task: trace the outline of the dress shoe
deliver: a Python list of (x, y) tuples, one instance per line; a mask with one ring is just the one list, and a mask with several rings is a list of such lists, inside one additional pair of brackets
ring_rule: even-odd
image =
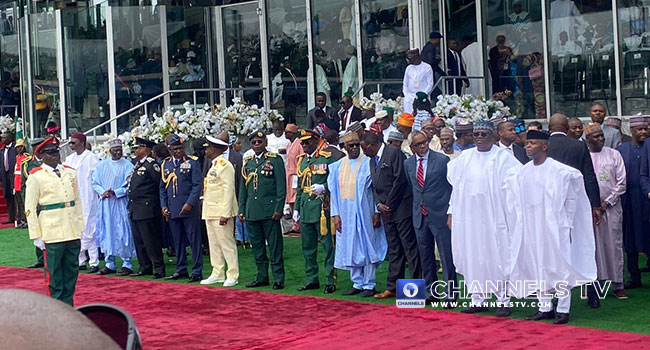
[(498, 317), (507, 317), (510, 315), (510, 311), (509, 307), (501, 306), (502, 307), (498, 307), (495, 313), (495, 316)]
[(537, 311), (536, 313), (525, 317), (526, 320), (530, 320), (537, 321), (547, 319), (552, 319), (556, 316), (554, 311), (545, 312)]
[(238, 280), (234, 279), (226, 279), (226, 280), (223, 285), (223, 287), (232, 287), (238, 284)]
[(470, 306), (470, 307), (463, 310), (461, 310), (461, 312), (467, 314), (471, 314), (488, 311), (488, 308), (483, 306)]
[(164, 278), (165, 274), (163, 273), (156, 273), (153, 275), (153, 279), (159, 279)]
[(177, 280), (183, 278), (187, 278), (188, 276), (188, 274), (186, 273), (179, 273), (175, 272), (174, 274), (165, 278), (165, 280)]
[(328, 284), (324, 289), (324, 293), (327, 294), (331, 294), (335, 292), (336, 290), (336, 286), (332, 284)]
[(556, 324), (565, 324), (569, 322), (569, 313), (561, 313), (557, 312), (553, 323)]
[(116, 273), (116, 271), (112, 269), (110, 269), (106, 267), (105, 267), (99, 271), (99, 275), (105, 275), (112, 274)]
[(628, 299), (629, 298), (628, 295), (624, 289), (617, 289), (619, 290), (615, 290), (614, 293), (615, 297), (620, 300)]
[(271, 284), (268, 282), (264, 282), (254, 281), (246, 285), (246, 288), (255, 288), (264, 286), (268, 286)]
[(642, 287), (642, 283), (639, 281), (629, 281), (625, 283), (624, 288), (625, 289), (634, 289)]
[(88, 271), (89, 274), (93, 274), (99, 272), (99, 270), (98, 266), (90, 266), (89, 270)]
[(28, 268), (39, 268), (44, 266), (44, 264), (39, 262), (36, 262), (28, 266), (26, 267)]
[(130, 274), (131, 277), (136, 277), (147, 276), (152, 274), (152, 271), (137, 271), (139, 272)]
[(360, 294), (361, 297), (364, 298), (370, 297), (375, 295), (376, 294), (376, 290), (374, 288), (372, 289), (364, 289)]
[(282, 282), (274, 282), (272, 289), (275, 290), (279, 290), (284, 289), (284, 283)]
[(595, 298), (591, 298), (587, 300), (589, 301), (587, 302), (590, 307), (595, 309), (600, 307), (600, 301), (596, 296)]
[(320, 284), (318, 283), (308, 283), (302, 286), (297, 289), (298, 291), (302, 291), (318, 289), (320, 288)]
[(133, 274), (133, 272), (132, 270), (128, 268), (122, 267), (120, 271), (116, 273), (116, 276), (127, 276)]
[(238, 240), (236, 242), (236, 246), (242, 246), (242, 241)]
[(348, 296), (359, 294), (363, 292), (363, 289), (359, 289), (352, 287), (352, 288), (342, 293), (343, 294), (341, 295)]
[(192, 275), (188, 280), (190, 283), (199, 282), (203, 279), (201, 275)]
[(383, 292), (375, 295), (374, 296), (375, 299), (384, 299), (395, 298), (397, 293), (387, 290)]
[(87, 266), (85, 264), (83, 265), (79, 265), (79, 270), (82, 271), (87, 270)]
[(218, 283), (223, 283), (227, 280), (226, 279), (222, 277), (218, 277), (211, 275), (206, 279), (203, 280), (199, 283), (202, 285), (206, 285)]

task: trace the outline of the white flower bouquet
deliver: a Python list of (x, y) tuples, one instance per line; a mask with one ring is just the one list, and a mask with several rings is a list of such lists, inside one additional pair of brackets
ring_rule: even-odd
[(509, 107), (505, 106), (501, 100), (492, 99), (486, 100), (482, 97), (476, 97), (472, 95), (465, 95), (461, 96), (455, 95), (442, 95), (438, 96), (438, 100), (433, 110), (434, 114), (444, 119), (450, 125), (455, 125), (457, 121), (463, 119), (475, 122), (482, 119), (503, 118), (509, 118), (511, 115)]

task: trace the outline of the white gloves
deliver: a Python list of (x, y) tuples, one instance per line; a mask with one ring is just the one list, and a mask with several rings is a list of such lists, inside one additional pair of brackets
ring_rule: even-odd
[(298, 180), (297, 175), (292, 175), (291, 178), (291, 186), (293, 189), (297, 189), (298, 185)]
[(300, 218), (300, 215), (298, 211), (296, 210), (294, 210), (293, 214), (293, 218), (292, 216), (294, 222), (298, 222)]
[(311, 185), (310, 190), (313, 193), (317, 195), (319, 195), (325, 192), (325, 188), (324, 185), (320, 184), (313, 184), (315, 185)]
[(42, 250), (45, 250), (45, 244), (42, 240), (41, 238), (38, 238), (33, 241), (34, 246), (35, 246)]

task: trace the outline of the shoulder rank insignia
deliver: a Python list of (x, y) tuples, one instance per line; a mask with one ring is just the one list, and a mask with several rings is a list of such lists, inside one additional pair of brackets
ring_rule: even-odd
[(21, 162), (21, 164), (24, 164), (32, 160), (33, 158), (33, 156), (32, 155), (28, 155), (28, 156), (24, 158)]
[(146, 160), (147, 162), (152, 163), (150, 162), (155, 162), (155, 159), (151, 157), (147, 157)]
[(277, 154), (273, 152), (266, 152), (264, 156), (266, 158), (276, 158), (277, 156)]
[(153, 168), (156, 172), (160, 172), (161, 170), (160, 166), (156, 163), (153, 164)]
[(197, 159), (198, 161), (198, 157), (192, 155), (188, 155), (188, 159), (189, 158), (196, 161)]
[(63, 167), (69, 169), (73, 169), (73, 170), (75, 169), (67, 165), (63, 165)]
[(251, 155), (251, 156), (244, 157), (244, 161), (248, 161), (254, 158), (255, 157)]
[(218, 163), (220, 164), (218, 165), (224, 166), (228, 165), (227, 164), (226, 160), (222, 158), (221, 158)]
[(298, 155), (298, 158), (302, 158), (306, 156), (306, 154), (304, 153), (302, 153)]
[(29, 210), (25, 211), (25, 216), (28, 217), (31, 213), (32, 212), (28, 209)]
[(324, 150), (319, 150), (318, 154), (321, 156), (326, 157), (324, 158), (329, 158), (331, 156), (331, 152), (323, 151)]
[(33, 174), (38, 171), (43, 169), (43, 168), (39, 166), (39, 167), (34, 168), (30, 171), (29, 172), (30, 175)]

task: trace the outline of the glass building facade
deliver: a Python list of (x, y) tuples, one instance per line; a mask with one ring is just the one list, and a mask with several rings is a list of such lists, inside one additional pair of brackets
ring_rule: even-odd
[(1, 3), (0, 7), (0, 67), (2, 114), (23, 115), (29, 136), (42, 136), (49, 122), (59, 124), (63, 138), (76, 131), (85, 131), (121, 113), (129, 115), (100, 129), (98, 133), (126, 131), (142, 114), (159, 114), (169, 107), (177, 108), (187, 101), (197, 104), (230, 104), (235, 96), (249, 103), (280, 110), (286, 120), (306, 126), (308, 109), (313, 108), (315, 93), (326, 93), (328, 105), (338, 109), (341, 98), (347, 91), (366, 96), (377, 91), (390, 98), (399, 96), (408, 48), (425, 46), (433, 30), (444, 35), (440, 43), (434, 42), (440, 70), (452, 74), (457, 57), (462, 57), (468, 80), (439, 81), (437, 87), (447, 93), (459, 92), (487, 96), (506, 90), (513, 92), (506, 101), (515, 115), (528, 119), (545, 119), (560, 111), (568, 116), (587, 117), (589, 107), (596, 102), (604, 104), (609, 115), (627, 116), (646, 112), (650, 106), (650, 35), (646, 34), (650, 18), (650, 0), (268, 0), (246, 1), (210, 0), (99, 0), (83, 2), (46, 1)]

